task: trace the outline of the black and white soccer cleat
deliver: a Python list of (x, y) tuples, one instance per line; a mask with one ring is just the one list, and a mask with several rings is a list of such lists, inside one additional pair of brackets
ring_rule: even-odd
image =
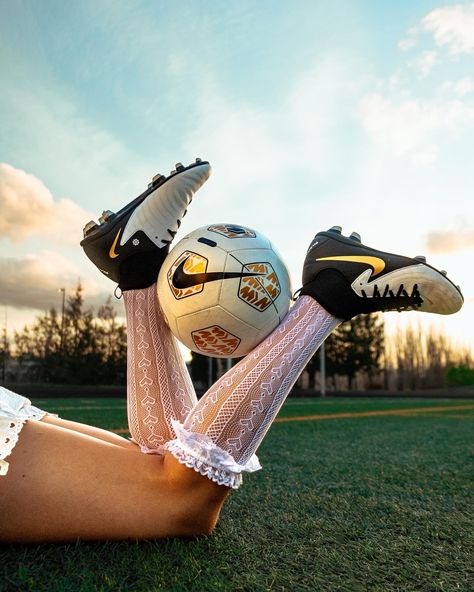
[(195, 192), (201, 187), (210, 176), (211, 168), (208, 162), (196, 158), (196, 162), (186, 167), (179, 162), (168, 177), (159, 174), (154, 177), (146, 190), (118, 212), (104, 211), (98, 222), (90, 221), (84, 228), (84, 238), (80, 243), (89, 259), (96, 265), (101, 272), (125, 290), (148, 287), (156, 281), (161, 266), (169, 250), (169, 245), (172, 241), (178, 229)]
[(377, 250), (363, 245), (359, 234), (354, 232), (348, 237), (342, 236), (340, 226), (334, 226), (330, 230), (318, 233), (310, 245), (304, 262), (301, 295), (309, 295), (316, 299), (328, 312), (341, 319), (349, 319), (359, 314), (393, 310), (415, 310), (443, 314), (453, 314), (461, 308), (464, 300), (459, 287), (453, 284), (446, 276), (446, 272), (439, 271), (427, 263), (423, 256), (410, 258)]

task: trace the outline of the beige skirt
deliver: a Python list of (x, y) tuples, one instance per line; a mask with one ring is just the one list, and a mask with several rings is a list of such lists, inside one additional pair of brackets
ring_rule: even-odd
[(11, 453), (18, 441), (21, 430), (26, 421), (30, 419), (40, 420), (46, 415), (52, 415), (32, 405), (30, 400), (5, 388), (0, 386), (0, 476), (6, 475), (10, 464), (5, 460)]

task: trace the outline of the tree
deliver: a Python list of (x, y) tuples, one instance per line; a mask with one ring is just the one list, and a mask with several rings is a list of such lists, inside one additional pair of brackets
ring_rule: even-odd
[[(209, 386), (209, 382), (213, 383), (225, 373), (229, 367), (234, 365), (239, 362), (241, 358), (215, 358), (206, 356), (197, 352), (191, 351), (190, 373), (191, 373), (192, 380), (200, 386), (207, 388)], [(209, 376), (209, 372), (211, 372), (211, 376)]]
[(124, 325), (117, 322), (116, 314), (110, 298), (100, 308), (96, 318), (92, 308), (84, 309), (83, 290), (79, 282), (73, 294), (68, 297), (64, 314), (64, 323), (54, 308), (48, 312), (38, 316), (31, 327), (26, 326), (22, 332), (16, 332), (14, 336), (15, 352), (19, 365), (27, 369), (29, 380), (51, 383), (96, 384), (116, 384), (124, 381), (126, 372), (126, 330)]
[(370, 381), (374, 374), (380, 367), (384, 349), (384, 322), (380, 315), (372, 314), (368, 315), (360, 315), (341, 325), (334, 331), (333, 346), (330, 350), (329, 355), (328, 373), (347, 376), (349, 389), (351, 389), (356, 375), (359, 371), (367, 372)]
[(103, 378), (107, 383), (112, 384), (125, 381), (126, 375), (127, 345), (127, 335), (125, 325), (117, 322), (117, 315), (112, 303), (110, 295), (105, 304), (99, 308), (97, 321), (95, 325), (96, 334), (95, 338), (96, 342), (96, 348), (101, 354)]
[[(384, 324), (381, 316), (376, 314), (360, 315), (338, 326), (328, 338), (325, 343), (326, 365), (326, 375), (334, 379), (336, 375), (347, 377), (349, 389), (351, 389), (356, 375), (360, 370), (367, 373), (370, 380), (380, 367), (384, 351)], [(319, 367), (319, 353), (312, 358), (307, 366), (310, 378), (310, 388), (314, 388), (314, 376)]]
[(398, 329), (387, 344), (387, 364), (392, 367), (392, 371), (395, 375), (396, 386), (397, 390), (432, 388), (442, 388), (450, 381), (450, 369), (457, 367), (470, 369), (474, 368), (474, 362), (471, 350), (465, 347), (454, 346), (448, 337), (432, 327), (425, 328), (418, 324)]
[(4, 326), (0, 340), (0, 371), (3, 383), (5, 383), (6, 379), (7, 364), (9, 359), (11, 355), (10, 348), (10, 343), (7, 335), (6, 326)]

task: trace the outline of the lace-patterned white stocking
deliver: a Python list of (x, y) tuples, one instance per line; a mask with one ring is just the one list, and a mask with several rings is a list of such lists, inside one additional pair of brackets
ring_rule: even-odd
[(172, 420), (184, 421), (197, 401), (194, 389), (176, 340), (165, 323), (157, 300), (156, 285), (145, 289), (133, 290), (123, 292), (126, 311), (127, 323), (128, 360), (127, 369), (127, 400), (129, 429), (133, 439), (141, 448), (143, 452), (162, 453), (164, 444), (175, 437)]
[(331, 315), (308, 295), (299, 298), (282, 323), (253, 351), (215, 383), (197, 404), (182, 425), (175, 424), (177, 439), (167, 444), (166, 448), (179, 460), (215, 481), (235, 488), (240, 485), (242, 471), (254, 471), (260, 467), (254, 454), (292, 387), (305, 366), (325, 339), (341, 321)]

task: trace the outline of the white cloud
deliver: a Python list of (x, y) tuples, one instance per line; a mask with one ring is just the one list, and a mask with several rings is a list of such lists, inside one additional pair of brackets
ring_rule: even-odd
[[(26, 256), (22, 258), (10, 257), (0, 257), (0, 304), (18, 309), (26, 309), (47, 310), (54, 306), (58, 308), (59, 297), (57, 289), (65, 287), (68, 294), (73, 291), (80, 279), (83, 286), (86, 306), (97, 306), (104, 303), (107, 297), (108, 293), (102, 291), (95, 282), (79, 277), (79, 269), (66, 258), (54, 252), (44, 251), (39, 254)], [(119, 303), (117, 307), (120, 312), (122, 307)]]
[[(323, 173), (331, 164), (336, 142), (333, 136), (333, 130), (340, 120), (350, 117), (350, 107), (346, 103), (352, 103), (354, 94), (359, 90), (354, 87), (353, 65), (346, 56), (321, 58), (317, 65), (305, 71), (289, 86), (287, 96), (278, 108), (270, 109), (260, 109), (248, 104), (236, 104), (224, 94), (217, 85), (210, 83), (201, 98), (198, 124), (185, 142), (191, 154), (198, 147), (203, 147), (200, 151), (212, 158), (216, 176), (221, 174), (227, 188), (231, 187), (236, 190), (256, 181), (278, 183), (278, 177), (292, 169)], [(214, 178), (214, 185), (220, 180)]]
[(467, 76), (455, 81), (451, 81), (449, 80), (443, 83), (442, 88), (441, 86), (442, 91), (451, 92), (459, 97), (463, 97), (473, 92), (474, 90), (474, 80), (471, 76)]
[(364, 97), (359, 106), (359, 116), (363, 125), (375, 142), (397, 155), (410, 154), (416, 162), (431, 162), (436, 158), (438, 151), (437, 142), (439, 133), (454, 134), (474, 124), (474, 105), (466, 104), (458, 100), (427, 99), (413, 98), (409, 99), (386, 96), (379, 93), (372, 93)]
[(62, 243), (78, 244), (82, 237), (82, 227), (93, 216), (69, 199), (55, 200), (45, 185), (33, 175), (5, 163), (0, 163), (0, 236), (8, 238), (17, 243), (31, 236), (37, 235), (50, 238)]
[(432, 33), (437, 46), (447, 48), (449, 55), (455, 55), (465, 53), (472, 53), (474, 50), (474, 3), (469, 3), (443, 7), (435, 9), (428, 13), (421, 21), (421, 27), (424, 31)]
[(456, 94), (461, 97), (465, 96), (465, 95), (474, 92), (474, 82), (473, 78), (469, 77), (465, 77), (454, 83), (453, 89)]
[(425, 50), (418, 56), (409, 62), (408, 61), (408, 65), (415, 68), (415, 70), (419, 73), (421, 77), (426, 77), (431, 71), (437, 60), (437, 52), (433, 51)]
[(419, 28), (417, 27), (412, 27), (407, 31), (407, 35), (398, 42), (398, 48), (403, 51), (407, 51), (415, 47), (418, 43), (417, 34), (418, 36)]
[(429, 233), (426, 238), (426, 246), (429, 252), (438, 254), (443, 253), (451, 253), (474, 248), (474, 230), (463, 228), (451, 231), (434, 231)]
[[(448, 6), (433, 10), (426, 15), (417, 26), (411, 28), (398, 45), (401, 50), (405, 51), (426, 42), (426, 34), (423, 38), (421, 33), (428, 33), (431, 47), (421, 50), (384, 80), (378, 82), (374, 91), (366, 94), (360, 102), (357, 112), (360, 121), (374, 142), (396, 156), (408, 156), (414, 163), (426, 165), (434, 162), (442, 152), (442, 147), (447, 145), (456, 137), (467, 134), (474, 125), (474, 103), (470, 95), (474, 89), (474, 82), (468, 74), (455, 81), (447, 80), (443, 83), (423, 81), (423, 87), (418, 80), (428, 78), (436, 64), (438, 75), (449, 65), (449, 56), (474, 51), (474, 3), (467, 5)], [(458, 69), (463, 69), (465, 62), (459, 61)], [(415, 94), (420, 87), (420, 95)]]
[(439, 149), (437, 145), (431, 144), (420, 150), (414, 153), (412, 157), (414, 163), (423, 165), (427, 165), (434, 162), (438, 158)]
[(398, 46), (402, 51), (406, 51), (416, 46), (417, 42), (413, 37), (406, 37), (408, 38), (403, 38), (398, 42)]
[[(157, 172), (154, 163), (159, 150), (145, 157), (137, 150), (129, 149), (120, 138), (110, 131), (103, 122), (94, 120), (81, 106), (81, 102), (71, 94), (71, 90), (60, 86), (44, 72), (38, 73), (27, 68), (9, 69), (9, 63), (2, 53), (0, 47), (0, 70), (5, 73), (0, 100), (0, 112), (8, 114), (2, 121), (2, 135), (0, 147), (8, 153), (10, 162), (28, 170), (41, 171), (41, 176), (54, 193), (68, 196), (89, 209), (94, 207), (99, 196), (102, 206), (114, 210), (124, 199), (131, 198), (144, 188), (144, 182)], [(16, 56), (12, 56), (11, 63), (15, 63)]]

